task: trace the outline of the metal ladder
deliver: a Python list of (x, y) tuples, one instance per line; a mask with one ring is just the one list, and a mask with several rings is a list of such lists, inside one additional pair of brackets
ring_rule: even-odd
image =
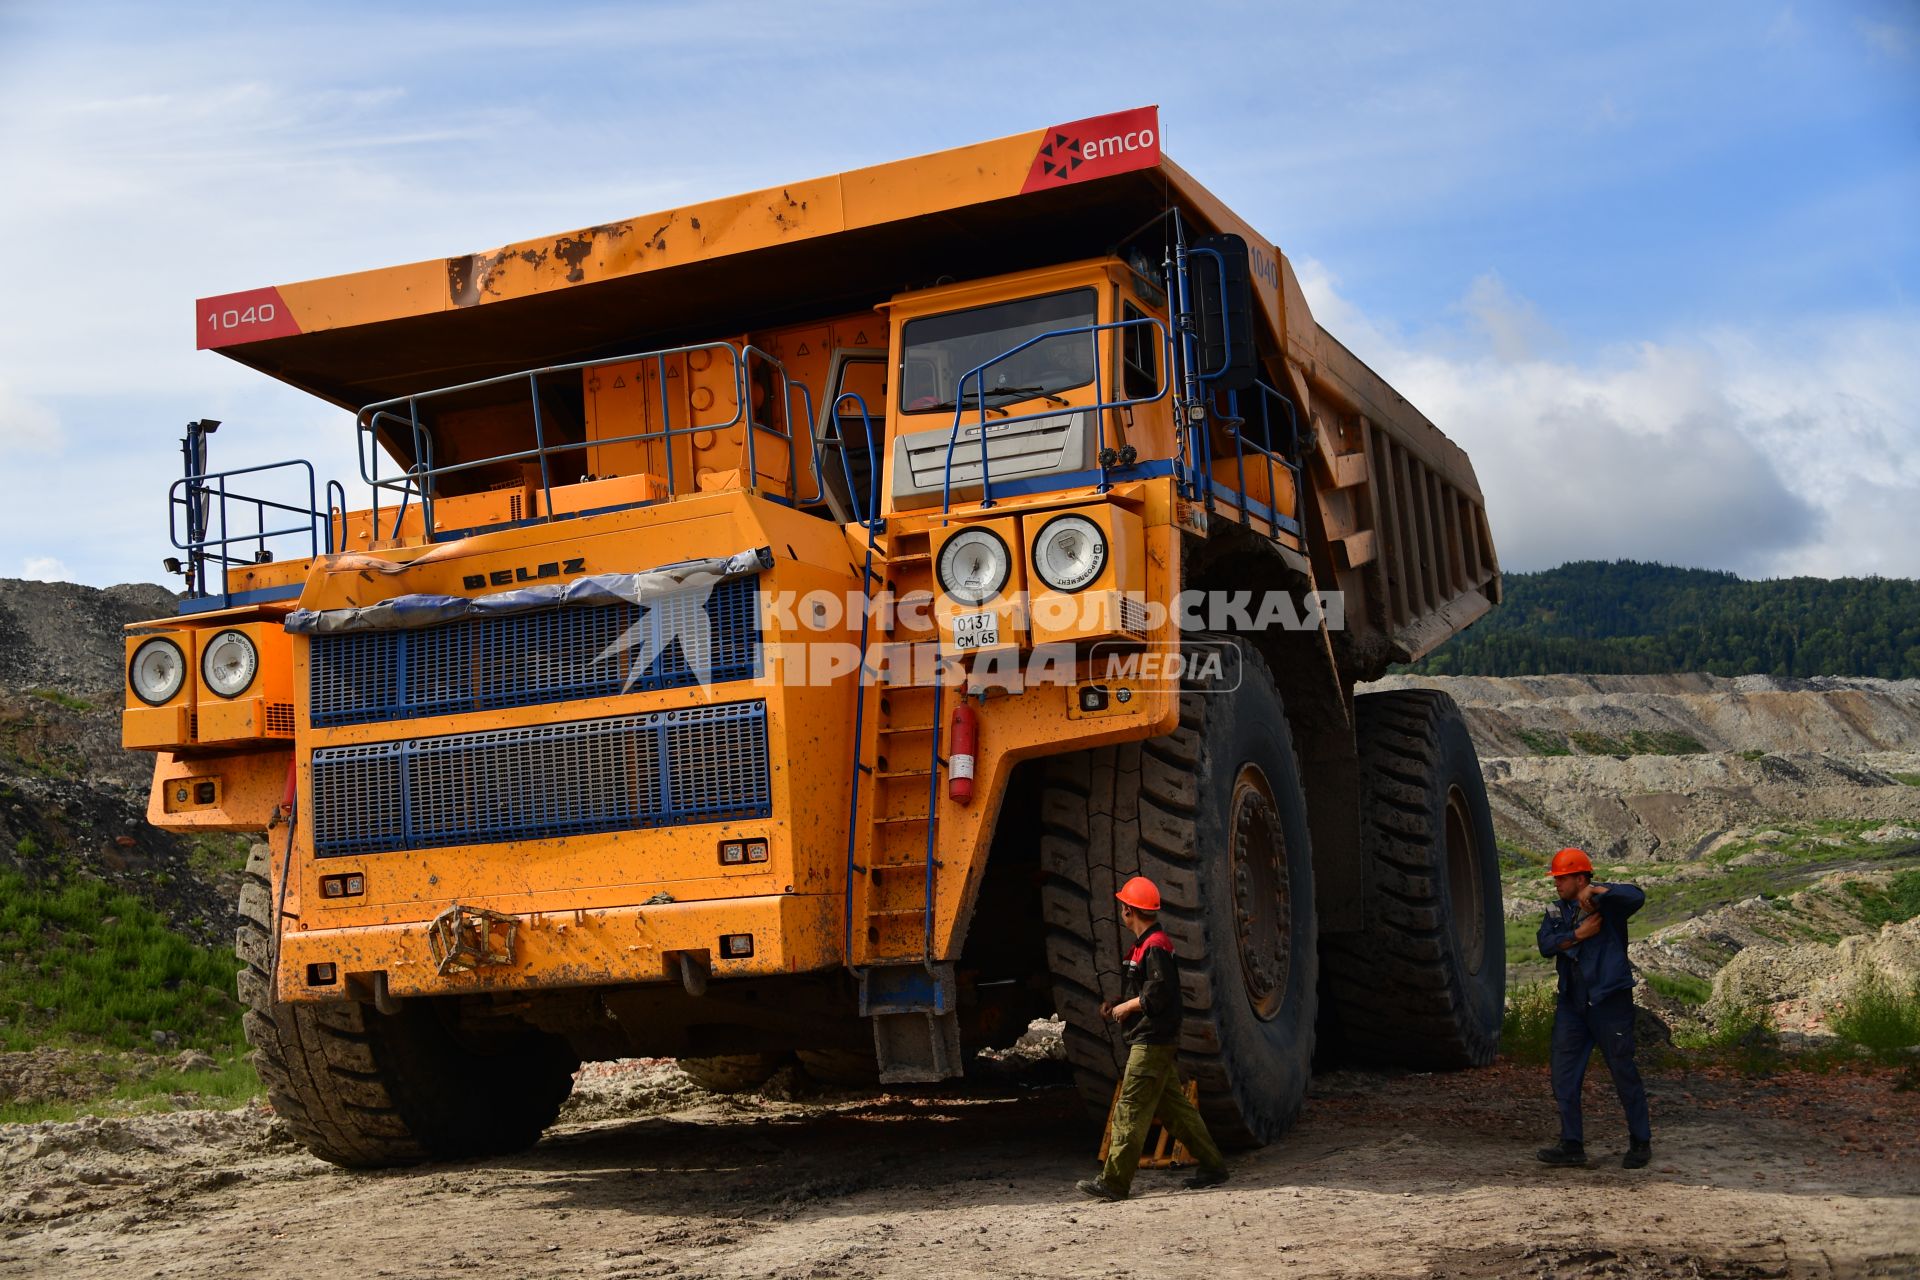
[[(940, 753), (944, 690), (938, 678), (930, 686), (916, 683), (912, 664), (929, 650), (926, 642), (896, 641), (897, 627), (876, 622), (869, 608), (862, 621), (848, 833), (843, 954), (859, 980), (861, 1015), (872, 1019), (881, 1078), (886, 1083), (940, 1080), (962, 1073), (953, 965), (933, 959), (935, 890), (938, 871), (939, 782), (946, 764)], [(862, 519), (868, 533), (862, 592), (870, 604), (876, 584), (897, 599), (933, 584), (929, 533), (893, 533), (881, 547), (882, 520), (871, 492)], [(879, 664), (869, 660), (877, 645), (883, 656)], [(904, 674), (895, 667), (894, 658), (908, 663)], [(873, 569), (877, 557), (885, 573)]]

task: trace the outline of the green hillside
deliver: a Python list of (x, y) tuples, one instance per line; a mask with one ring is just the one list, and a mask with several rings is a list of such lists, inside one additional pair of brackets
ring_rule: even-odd
[(1827, 675), (1920, 678), (1920, 580), (1881, 578), (1744, 580), (1731, 573), (1631, 561), (1582, 561), (1535, 573), (1506, 574), (1504, 602), (1474, 626), (1406, 671), (1447, 675), (1648, 674), (1703, 672), (1725, 676), (1759, 674), (1801, 677)]

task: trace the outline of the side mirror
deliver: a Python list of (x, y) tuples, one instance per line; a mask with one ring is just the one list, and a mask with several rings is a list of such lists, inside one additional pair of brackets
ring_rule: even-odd
[(1246, 390), (1254, 386), (1258, 377), (1254, 336), (1254, 310), (1250, 278), (1249, 250), (1243, 238), (1230, 233), (1199, 238), (1188, 249), (1188, 274), (1199, 349), (1199, 379), (1210, 387), (1228, 390)]

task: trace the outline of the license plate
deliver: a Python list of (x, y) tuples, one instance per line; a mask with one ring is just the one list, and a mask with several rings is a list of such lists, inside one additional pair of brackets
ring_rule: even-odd
[(954, 615), (953, 624), (955, 650), (966, 651), (994, 647), (1000, 643), (997, 615), (992, 610), (974, 613)]

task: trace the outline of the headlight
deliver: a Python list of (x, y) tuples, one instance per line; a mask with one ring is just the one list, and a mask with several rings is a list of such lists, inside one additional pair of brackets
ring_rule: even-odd
[(937, 568), (941, 588), (962, 605), (979, 605), (994, 597), (1005, 585), (1010, 574), (1011, 558), (1006, 545), (999, 536), (986, 529), (969, 529), (948, 540), (942, 547)]
[(205, 647), (202, 658), (202, 675), (207, 686), (222, 697), (231, 698), (246, 690), (252, 683), (258, 667), (258, 655), (255, 645), (244, 633), (236, 630), (227, 630), (216, 635)]
[(1035, 570), (1046, 585), (1056, 590), (1070, 592), (1081, 590), (1099, 576), (1106, 562), (1109, 548), (1104, 533), (1093, 521), (1078, 515), (1065, 515), (1053, 519), (1043, 527), (1034, 544), (1033, 558)]
[(136, 696), (148, 704), (160, 705), (174, 697), (182, 687), (186, 665), (183, 651), (174, 641), (155, 637), (146, 641), (137, 648), (129, 665), (129, 682)]

